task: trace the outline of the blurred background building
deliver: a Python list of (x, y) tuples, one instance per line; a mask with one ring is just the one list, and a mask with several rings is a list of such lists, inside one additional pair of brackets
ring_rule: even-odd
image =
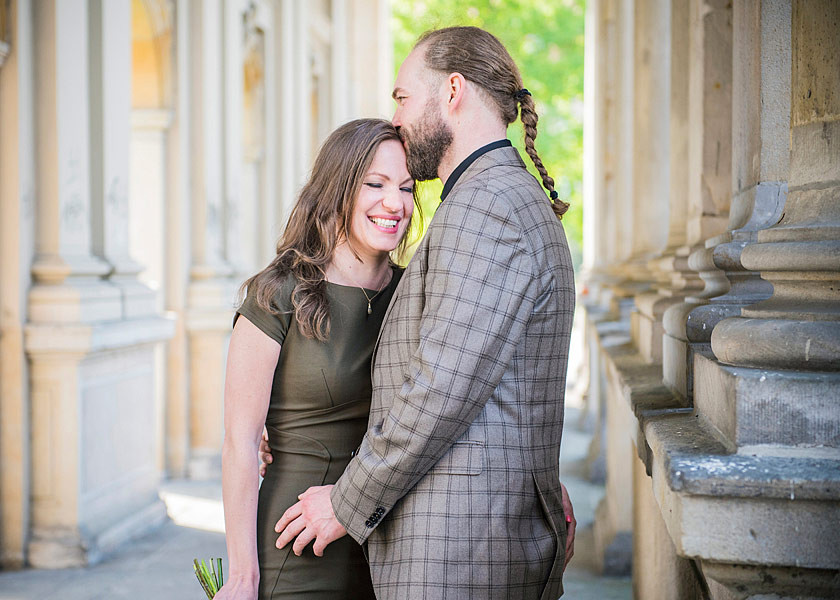
[(383, 0), (280, 2), (257, 0), (4, 0), (0, 2), (0, 461), (0, 565), (50, 567), (86, 564), (166, 518), (157, 490), (162, 477), (218, 477), (222, 436), (222, 397), (226, 349), (237, 286), (271, 258), (281, 225), (321, 140), (338, 124), (358, 116), (390, 116), (393, 64), (387, 5)]
[(582, 292), (590, 379), (588, 402), (599, 423), (589, 462), (592, 477), (605, 473), (606, 494), (597, 511), (592, 532), (601, 569), (633, 573), (634, 596), (641, 599), (840, 598), (840, 200), (840, 1), (827, 0), (591, 0), (587, 1), (584, 260)]

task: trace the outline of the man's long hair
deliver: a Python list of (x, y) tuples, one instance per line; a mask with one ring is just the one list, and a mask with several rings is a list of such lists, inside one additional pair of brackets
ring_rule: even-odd
[[(358, 119), (340, 126), (324, 142), (317, 156), (309, 179), (302, 189), (277, 246), (277, 255), (267, 267), (244, 282), (240, 289), (240, 297), (245, 291), (256, 300), (258, 306), (274, 315), (280, 313), (273, 299), (289, 273), (295, 277), (296, 285), (292, 294), (292, 301), (299, 330), (306, 337), (326, 341), (330, 330), (329, 304), (326, 294), (326, 270), (338, 245), (346, 241), (356, 256), (349, 239), (353, 209), (364, 179), (381, 144), (390, 140), (401, 142), (399, 135), (391, 123), (380, 119)], [(409, 236), (405, 235), (400, 245), (404, 246)]]
[[(434, 30), (424, 33), (415, 44), (415, 48), (425, 48), (425, 64), (428, 68), (446, 75), (457, 72), (464, 76), (467, 81), (476, 84), (496, 108), (505, 124), (515, 123), (518, 113), (525, 130), (525, 148), (541, 177), (543, 185), (549, 192), (554, 192), (554, 180), (550, 177), (535, 148), (538, 118), (531, 95), (518, 93), (523, 87), (521, 75), (513, 59), (499, 40), (488, 32), (476, 27), (459, 26)], [(551, 204), (555, 215), (559, 218), (568, 210), (569, 204), (558, 199)]]

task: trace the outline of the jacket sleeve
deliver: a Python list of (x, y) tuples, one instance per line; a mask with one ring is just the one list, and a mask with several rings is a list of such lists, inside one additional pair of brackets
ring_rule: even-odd
[(508, 206), (484, 190), (474, 190), (448, 198), (429, 230), (428, 262), (420, 327), (420, 342), (407, 364), (406, 380), (381, 424), (368, 429), (357, 454), (333, 489), (331, 499), (337, 518), (357, 542), (363, 543), (388, 511), (430, 470), (476, 419), (501, 380), (534, 308), (537, 283), (521, 227)]

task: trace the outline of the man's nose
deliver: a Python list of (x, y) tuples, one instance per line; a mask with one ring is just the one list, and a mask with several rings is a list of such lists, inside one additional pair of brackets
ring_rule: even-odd
[(395, 111), (391, 121), (392, 125), (399, 131), (400, 125), (401, 127), (400, 118), (400, 111), (398, 107)]

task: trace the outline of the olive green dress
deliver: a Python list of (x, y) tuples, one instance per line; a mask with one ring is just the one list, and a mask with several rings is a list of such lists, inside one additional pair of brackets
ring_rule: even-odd
[[(297, 502), (297, 496), (310, 487), (335, 483), (342, 473), (366, 431), (371, 397), (371, 356), (385, 313), (402, 271), (396, 268), (391, 281), (371, 302), (372, 314), (368, 315), (368, 301), (360, 288), (327, 283), (331, 328), (328, 342), (320, 342), (306, 338), (300, 333), (294, 319), (291, 294), (296, 282), (292, 276), (287, 277), (274, 301), (284, 315), (276, 316), (261, 309), (248, 297), (238, 311), (282, 346), (275, 371), (266, 421), (273, 461), (267, 468), (259, 493), (257, 524), (257, 539), (260, 573), (259, 600), (296, 598), (333, 600), (342, 598), (375, 599), (369, 569), (361, 548), (351, 537), (346, 536), (330, 544), (321, 558), (314, 556), (311, 543), (298, 558), (291, 550), (291, 543), (280, 551), (274, 546), (278, 536), (273, 527), (287, 508)], [(366, 289), (368, 297), (377, 293)]]

